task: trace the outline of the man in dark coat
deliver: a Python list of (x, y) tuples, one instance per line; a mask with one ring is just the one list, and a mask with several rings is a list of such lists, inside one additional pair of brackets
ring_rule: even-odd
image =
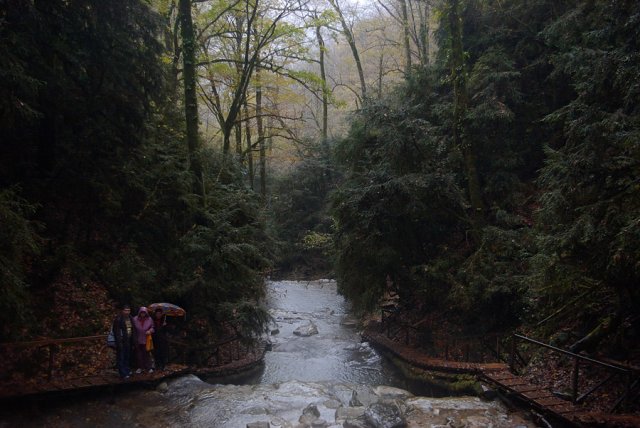
[(120, 377), (125, 379), (129, 378), (131, 374), (130, 363), (132, 348), (132, 343), (135, 332), (134, 329), (134, 324), (132, 319), (130, 306), (125, 304), (122, 307), (121, 313), (114, 319), (112, 327), (116, 343), (116, 358), (117, 366)]

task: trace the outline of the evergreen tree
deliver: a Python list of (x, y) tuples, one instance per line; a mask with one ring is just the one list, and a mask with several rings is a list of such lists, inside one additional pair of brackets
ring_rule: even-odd
[(637, 327), (636, 308), (640, 298), (638, 291), (638, 272), (640, 202), (638, 183), (640, 160), (637, 144), (640, 135), (638, 126), (640, 94), (637, 82), (640, 66), (638, 47), (640, 5), (633, 1), (597, 2), (584, 1), (544, 29), (544, 37), (556, 50), (552, 57), (555, 73), (568, 76), (574, 95), (568, 103), (547, 116), (546, 120), (562, 129), (560, 135), (547, 146), (547, 159), (539, 180), (542, 191), (538, 222), (540, 233), (540, 251), (536, 258), (534, 273), (539, 285), (551, 290), (541, 294), (542, 302), (552, 307), (569, 304), (563, 315), (575, 315), (584, 325), (595, 329), (587, 341), (577, 344), (574, 349), (592, 347), (624, 323), (632, 323)]

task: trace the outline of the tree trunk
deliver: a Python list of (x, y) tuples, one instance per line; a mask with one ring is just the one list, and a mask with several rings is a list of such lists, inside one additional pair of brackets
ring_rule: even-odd
[(319, 49), (319, 59), (320, 73), (322, 85), (322, 122), (321, 139), (323, 147), (327, 144), (328, 134), (328, 100), (325, 64), (325, 53), (326, 47), (321, 32), (321, 26), (316, 26), (316, 33)]
[(384, 70), (383, 69), (384, 59), (384, 55), (382, 52), (379, 59), (378, 78), (378, 99), (382, 99), (382, 86)]
[(482, 192), (477, 167), (477, 157), (472, 143), (464, 131), (464, 117), (467, 111), (468, 101), (466, 74), (462, 38), (462, 28), (459, 7), (459, 0), (449, 0), (448, 17), (451, 45), (451, 75), (453, 84), (454, 98), (453, 136), (455, 145), (460, 148), (463, 154), (470, 202), (471, 203), (474, 238), (477, 242), (479, 238), (479, 230), (484, 222), (484, 204), (482, 198)]
[(193, 191), (202, 198), (202, 203), (205, 204), (205, 195), (203, 182), (202, 169), (199, 158), (198, 111), (196, 88), (195, 36), (193, 26), (191, 11), (191, 0), (179, 0), (179, 9), (181, 24), (184, 88), (185, 117), (186, 123), (186, 136), (189, 158), (190, 168), (194, 177)]
[(249, 175), (249, 186), (253, 191), (254, 187), (254, 174), (253, 155), (253, 151), (251, 135), (251, 122), (249, 116), (248, 102), (245, 96), (244, 104), (245, 128), (245, 133), (247, 144), (247, 153), (246, 157)]
[[(244, 20), (242, 16), (239, 15), (235, 17), (236, 21), (236, 47), (235, 58), (237, 62), (236, 65), (236, 71), (238, 75), (242, 75), (241, 57), (242, 59), (242, 47), (243, 25)], [(235, 131), (236, 153), (241, 158), (242, 150), (242, 126), (241, 122), (242, 118), (242, 112), (238, 111), (238, 116), (235, 122)], [(246, 99), (246, 94), (243, 98), (243, 100)]]
[(422, 67), (423, 66), (427, 66), (430, 62), (429, 53), (430, 42), (429, 35), (429, 21), (430, 17), (429, 4), (427, 1), (424, 7), (424, 12), (418, 5), (419, 19), (420, 18), (418, 39), (419, 49), (418, 49)]
[(223, 153), (225, 156), (229, 154), (230, 149), (231, 133), (233, 129), (233, 124), (230, 125), (226, 120), (223, 127), (222, 126), (223, 140)]
[(235, 140), (236, 145), (235, 149), (236, 153), (238, 156), (238, 158), (240, 158), (242, 154), (242, 141), (241, 114), (239, 114), (238, 120), (234, 126)]
[(260, 154), (259, 163), (260, 185), (260, 192), (264, 200), (266, 201), (266, 144), (264, 132), (262, 112), (262, 89), (260, 79), (260, 72), (258, 68), (256, 71), (256, 108), (257, 130), (258, 134), (259, 156)]
[(356, 66), (361, 86), (362, 101), (365, 102), (367, 95), (367, 91), (363, 69), (359, 54), (352, 31), (350, 29), (346, 21), (339, 5), (338, 0), (328, 0), (338, 15), (346, 39), (350, 47)]
[(410, 35), (409, 30), (409, 26), (407, 6), (406, 0), (399, 0), (402, 14), (403, 32), (404, 41), (405, 57), (405, 75), (408, 76), (411, 70), (412, 63), (411, 58)]

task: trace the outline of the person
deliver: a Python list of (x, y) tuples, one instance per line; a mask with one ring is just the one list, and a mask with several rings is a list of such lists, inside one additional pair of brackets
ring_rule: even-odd
[(156, 308), (154, 312), (154, 330), (153, 337), (155, 366), (157, 370), (164, 370), (168, 361), (168, 349), (166, 316), (162, 308)]
[(134, 340), (136, 353), (137, 368), (136, 373), (138, 374), (145, 370), (151, 373), (153, 372), (150, 355), (146, 348), (147, 337), (154, 333), (153, 322), (149, 316), (147, 308), (143, 306), (139, 309), (138, 314), (133, 320), (136, 332)]
[(120, 377), (125, 379), (129, 378), (131, 373), (130, 364), (131, 354), (135, 329), (132, 317), (131, 316), (131, 310), (129, 305), (125, 304), (121, 308), (121, 312), (116, 316), (112, 324), (112, 330), (114, 334), (116, 345), (116, 363)]

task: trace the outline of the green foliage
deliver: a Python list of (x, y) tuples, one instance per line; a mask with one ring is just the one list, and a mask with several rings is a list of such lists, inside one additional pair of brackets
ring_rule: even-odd
[[(235, 316), (221, 308), (238, 307), (237, 321), (244, 331), (264, 325), (265, 318), (256, 301), (262, 292), (261, 272), (270, 264), (269, 238), (264, 229), (265, 222), (257, 196), (243, 187), (239, 168), (225, 164), (226, 185), (217, 181), (223, 165), (211, 151), (197, 153), (203, 165), (208, 204), (205, 209), (192, 191), (187, 149), (183, 141), (184, 121), (171, 73), (163, 61), (164, 49), (159, 40), (164, 20), (141, 0), (96, 1), (84, 0), (71, 2), (54, 0), (42, 2), (9, 1), (0, 13), (0, 72), (8, 84), (0, 86), (0, 124), (3, 136), (0, 151), (0, 232), (4, 243), (0, 257), (2, 275), (2, 313), (7, 315), (0, 320), (7, 331), (15, 331), (36, 291), (42, 296), (63, 280), (71, 284), (87, 278), (108, 288), (114, 299), (137, 306), (157, 301), (172, 301), (182, 305), (214, 334), (221, 321), (233, 321)], [(223, 320), (223, 313), (233, 317)]]
[(427, 259), (436, 255), (441, 247), (453, 236), (462, 233), (460, 222), (464, 220), (464, 197), (452, 174), (447, 172), (448, 158), (445, 147), (433, 134), (432, 126), (402, 104), (402, 96), (376, 105), (369, 105), (355, 120), (349, 137), (336, 147), (337, 156), (350, 169), (346, 181), (334, 195), (333, 210), (337, 225), (337, 267), (341, 291), (361, 308), (371, 308), (382, 294), (387, 275), (401, 286), (400, 292), (408, 296), (414, 285), (410, 279), (411, 271)]
[[(550, 2), (536, 1), (526, 5), (521, 2), (463, 1), (463, 43), (468, 97), (462, 122), (462, 144), (454, 144), (454, 90), (448, 63), (451, 54), (447, 21), (439, 29), (439, 57), (432, 66), (415, 72), (387, 101), (367, 106), (355, 120), (349, 137), (338, 146), (337, 155), (348, 169), (348, 180), (336, 196), (335, 213), (338, 223), (338, 267), (342, 290), (350, 297), (369, 300), (362, 306), (373, 306), (384, 290), (385, 277), (389, 274), (400, 291), (404, 304), (420, 313), (438, 311), (477, 331), (515, 325), (526, 317), (528, 289), (524, 278), (535, 243), (529, 229), (535, 192), (532, 180), (542, 165), (544, 138), (553, 132), (555, 126), (547, 122), (536, 125), (550, 111), (553, 103), (544, 97), (544, 79), (549, 75), (549, 50), (545, 50), (537, 34), (552, 20)], [(486, 224), (471, 241), (471, 219), (467, 164), (464, 154), (465, 147), (473, 147), (483, 203), (489, 209), (484, 218)], [(565, 95), (564, 80), (556, 76), (558, 91)], [(446, 19), (449, 14), (441, 13), (439, 19)], [(552, 102), (560, 102), (563, 98), (559, 96)]]
[(618, 1), (614, 2), (580, 2), (579, 7), (562, 16), (542, 34), (556, 50), (552, 58), (556, 73), (567, 76), (575, 93), (570, 102), (547, 116), (546, 120), (561, 129), (561, 134), (547, 149), (547, 160), (538, 180), (544, 191), (539, 212), (540, 232), (540, 252), (537, 257), (534, 273), (540, 287), (551, 287), (553, 294), (569, 296), (585, 289), (601, 290), (605, 293), (592, 293), (587, 302), (598, 299), (601, 304), (591, 305), (583, 300), (578, 304), (597, 309), (591, 313), (577, 312), (596, 319), (612, 312), (624, 317), (635, 313), (640, 299), (637, 284), (640, 278), (637, 261), (640, 248), (637, 241), (640, 206), (638, 179), (640, 172), (640, 155), (638, 151), (640, 94), (637, 77), (640, 72), (638, 46), (640, 6), (637, 2)]
[(38, 225), (30, 220), (36, 208), (35, 206), (18, 196), (18, 192), (14, 189), (0, 190), (0, 241), (3, 245), (0, 249), (0, 322), (3, 327), (0, 331), (0, 338), (5, 339), (18, 337), (20, 333), (13, 328), (18, 321), (23, 323), (29, 319), (30, 311), (30, 303), (28, 297), (28, 287), (27, 278), (29, 261), (39, 253), (42, 245), (42, 240), (38, 233)]
[(304, 154), (304, 160), (298, 163), (291, 171), (276, 178), (276, 182), (272, 190), (271, 211), (274, 233), (279, 239), (278, 269), (284, 273), (304, 271), (305, 275), (313, 276), (320, 275), (330, 275), (333, 258), (333, 238), (334, 226), (327, 207), (328, 194), (340, 180), (340, 174), (335, 168), (326, 150), (313, 145)]

